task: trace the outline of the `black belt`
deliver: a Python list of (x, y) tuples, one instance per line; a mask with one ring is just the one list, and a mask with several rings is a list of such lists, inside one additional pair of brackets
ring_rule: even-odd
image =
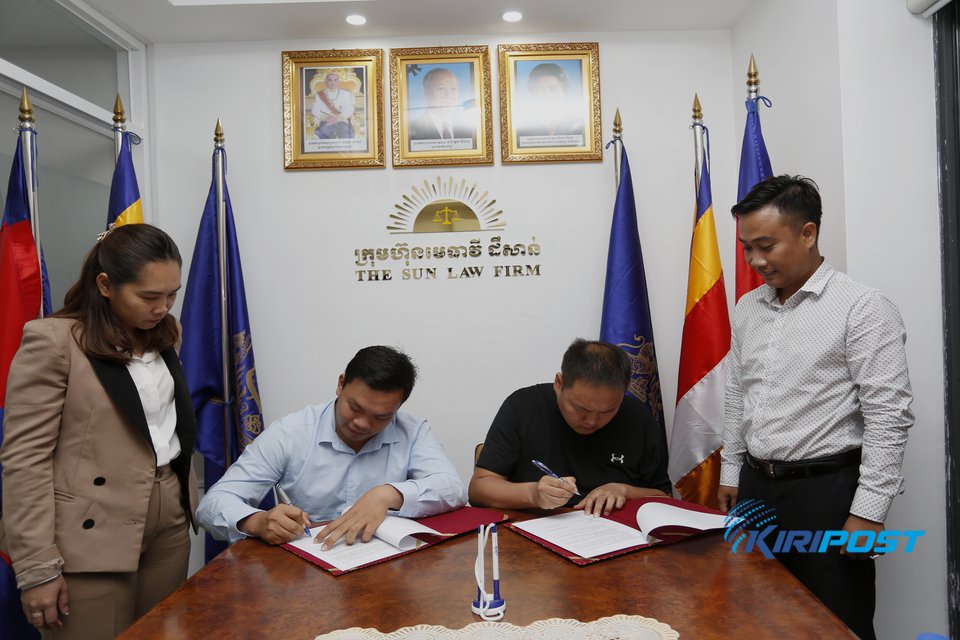
[(765, 477), (772, 479), (782, 479), (794, 477), (811, 477), (836, 472), (850, 467), (859, 465), (861, 461), (862, 449), (858, 448), (834, 455), (820, 458), (796, 461), (774, 461), (758, 459), (746, 452), (746, 460), (749, 466)]

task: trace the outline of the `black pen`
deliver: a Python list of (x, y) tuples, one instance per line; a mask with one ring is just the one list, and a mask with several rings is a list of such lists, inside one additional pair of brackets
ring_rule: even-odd
[[(275, 489), (278, 499), (281, 503), (289, 505), (294, 506), (288, 495), (287, 495), (278, 482), (275, 486)], [(305, 525), (305, 535), (310, 538), (311, 534), (309, 527)]]

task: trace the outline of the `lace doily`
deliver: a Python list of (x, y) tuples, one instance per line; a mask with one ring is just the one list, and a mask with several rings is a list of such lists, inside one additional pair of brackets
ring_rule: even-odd
[(391, 633), (385, 634), (375, 629), (354, 627), (317, 636), (316, 640), (498, 640), (506, 639), (535, 640), (676, 640), (680, 635), (666, 624), (651, 618), (622, 614), (603, 618), (591, 622), (581, 622), (577, 620), (554, 618), (537, 621), (524, 627), (502, 622), (476, 622), (456, 631), (438, 625), (418, 625), (399, 629)]

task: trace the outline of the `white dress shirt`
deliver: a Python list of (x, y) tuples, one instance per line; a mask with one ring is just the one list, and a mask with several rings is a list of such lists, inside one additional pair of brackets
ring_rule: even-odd
[(141, 356), (132, 356), (127, 368), (137, 388), (156, 455), (158, 467), (166, 465), (180, 454), (181, 449), (178, 437), (176, 433), (177, 417), (174, 396), (174, 381), (164, 360), (160, 357), (158, 351), (147, 351)]
[(897, 308), (879, 292), (855, 281), (824, 262), (800, 289), (781, 305), (775, 288), (764, 285), (740, 298), (734, 315), (729, 376), (726, 389), (721, 478), (722, 485), (737, 486), (745, 451), (762, 460), (795, 461), (834, 455), (863, 446), (859, 484), (850, 513), (882, 523), (894, 496), (903, 490), (901, 467), (909, 427), (913, 426), (912, 397), (904, 348), (905, 330)]

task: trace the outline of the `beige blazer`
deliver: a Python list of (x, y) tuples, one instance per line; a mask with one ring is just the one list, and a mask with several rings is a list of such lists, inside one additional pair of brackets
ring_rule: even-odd
[[(138, 392), (125, 366), (86, 356), (70, 333), (75, 320), (49, 318), (26, 323), (21, 345), (11, 365), (7, 388), (0, 462), (2, 466), (2, 516), (0, 520), (0, 549), (11, 557), (19, 588), (28, 588), (57, 575), (61, 568), (66, 572), (128, 572), (137, 571), (148, 507), (156, 473), (156, 458)], [(182, 368), (174, 348), (161, 353), (174, 379), (178, 437), (182, 453), (170, 464), (180, 480), (183, 508), (193, 524), (196, 502), (196, 482), (189, 464), (196, 441), (196, 422)]]

